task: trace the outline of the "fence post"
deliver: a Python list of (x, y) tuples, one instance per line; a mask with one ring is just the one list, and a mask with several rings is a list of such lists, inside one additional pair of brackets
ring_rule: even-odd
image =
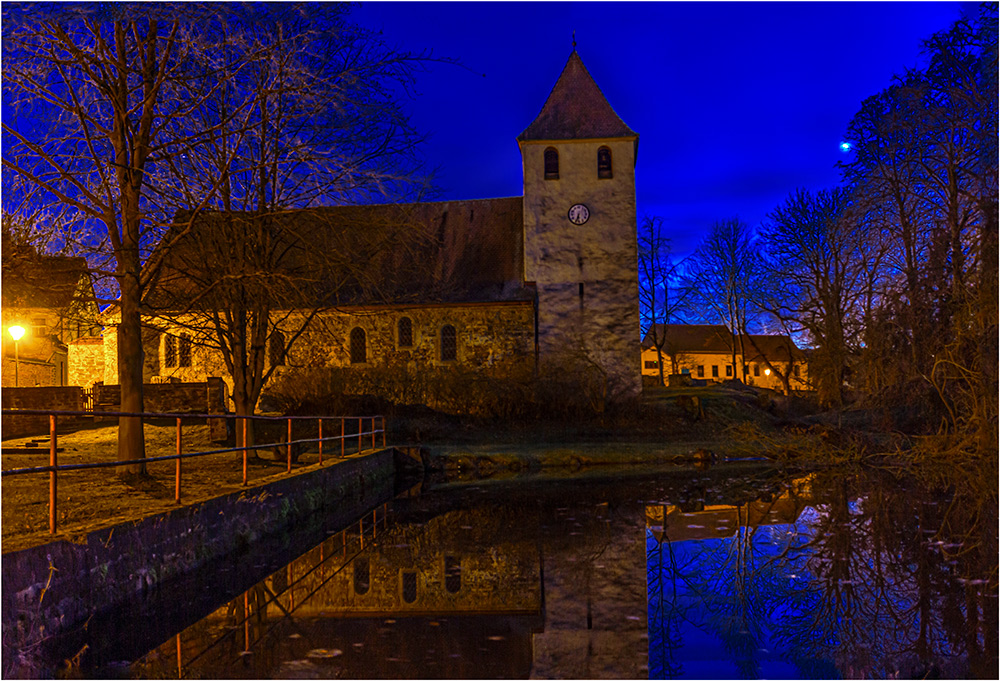
[(56, 414), (50, 414), (50, 466), (54, 468), (50, 472), (49, 509), (49, 518), (50, 534), (56, 534), (57, 516), (57, 473), (54, 469), (57, 465), (57, 445)]
[(181, 467), (182, 465), (180, 457), (182, 453), (182, 432), (181, 417), (176, 417), (176, 454), (178, 458), (176, 460), (175, 483), (175, 503), (181, 504)]
[(292, 466), (292, 420), (290, 417), (287, 421), (287, 431), (288, 435), (287, 444), (287, 472), (290, 473)]
[(385, 416), (383, 415), (381, 416), (382, 430), (382, 436), (383, 434), (382, 442), (383, 450), (386, 446), (386, 423)]
[(322, 431), (323, 421), (321, 417), (318, 421), (318, 436), (319, 458), (319, 465), (322, 465), (323, 461), (323, 435)]
[(341, 443), (341, 458), (344, 458), (345, 454), (345, 425), (346, 417), (340, 417), (341, 423), (341, 435), (340, 439)]
[(363, 422), (363, 418), (359, 416), (358, 423), (359, 421), (358, 429), (359, 427), (358, 438), (358, 453), (362, 453), (362, 442)]
[(247, 418), (243, 416), (242, 423), (242, 447), (243, 461), (242, 472), (243, 476), (242, 485), (247, 487), (248, 481), (248, 467), (247, 444)]

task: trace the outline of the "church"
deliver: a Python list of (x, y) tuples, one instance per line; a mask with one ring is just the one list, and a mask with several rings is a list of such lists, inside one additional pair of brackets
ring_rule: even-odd
[[(275, 368), (271, 382), (290, 371), (316, 367), (359, 369), (402, 367), (416, 373), (454, 367), (473, 372), (596, 372), (615, 395), (637, 394), (641, 389), (636, 228), (635, 170), (638, 136), (614, 111), (574, 49), (538, 115), (517, 138), (523, 164), (523, 196), (419, 203), (328, 207), (289, 212), (280, 218), (302, 230), (319, 250), (326, 235), (380, 234), (378, 225), (405, 226), (407, 234), (421, 234), (420, 240), (394, 244), (369, 262), (379, 296), (351, 295), (350, 287), (316, 293), (327, 302), (304, 325), (305, 311), (283, 310), (268, 332), (266, 362)], [(167, 302), (159, 306), (172, 312), (145, 319), (145, 382), (197, 382), (218, 375), (233, 389), (225, 362), (209, 340), (210, 332), (188, 315), (191, 307)], [(114, 326), (105, 331), (103, 374), (92, 379), (118, 383)], [(182, 248), (164, 256), (174, 263), (162, 269), (190, 280), (193, 267), (184, 265)], [(180, 285), (164, 274), (159, 285), (162, 290), (199, 290), (195, 281)], [(221, 220), (218, 215), (199, 218), (205, 227)], [(342, 240), (329, 251), (350, 251)], [(188, 249), (202, 254), (211, 241)]]

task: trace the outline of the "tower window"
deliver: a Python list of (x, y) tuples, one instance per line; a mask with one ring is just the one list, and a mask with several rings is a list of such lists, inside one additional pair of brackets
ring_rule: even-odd
[(281, 366), (285, 364), (285, 336), (279, 331), (275, 330), (271, 335), (269, 347), (269, 359), (271, 366)]
[(366, 336), (365, 331), (356, 326), (350, 333), (350, 364), (357, 364), (364, 363), (367, 361), (366, 350)]
[(609, 148), (603, 146), (598, 149), (597, 156), (598, 178), (605, 179), (609, 179), (613, 177), (612, 170), (612, 163), (611, 152)]
[(461, 561), (459, 557), (449, 556), (445, 556), (444, 570), (445, 574), (445, 587), (447, 592), (452, 594), (457, 593), (461, 590)]
[(398, 330), (397, 337), (398, 347), (403, 348), (409, 348), (413, 346), (412, 321), (409, 317), (401, 317), (398, 322)]
[(402, 572), (402, 598), (405, 603), (412, 603), (416, 601), (417, 597), (417, 576), (415, 572), (409, 571)]
[(558, 151), (552, 147), (548, 147), (544, 153), (544, 179), (548, 180), (555, 179), (559, 179), (559, 160)]
[(450, 325), (446, 325), (441, 328), (440, 349), (440, 357), (441, 361), (455, 361), (457, 356), (457, 334), (454, 326)]
[(370, 568), (368, 558), (358, 558), (354, 560), (353, 569), (353, 586), (355, 594), (362, 595), (368, 592), (370, 587)]

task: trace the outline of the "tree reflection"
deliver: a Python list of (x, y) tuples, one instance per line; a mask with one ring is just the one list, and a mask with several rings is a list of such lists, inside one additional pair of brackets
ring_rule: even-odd
[[(991, 483), (949, 480), (929, 482), (873, 471), (845, 475), (829, 473), (812, 478), (808, 506), (791, 524), (773, 524), (761, 501), (732, 505), (739, 526), (724, 538), (710, 526), (700, 531), (705, 537), (694, 541), (671, 541), (671, 529), (680, 534), (665, 517), (662, 538), (651, 532), (647, 543), (651, 672), (673, 679), (686, 671), (677, 654), (687, 638), (702, 651), (687, 651), (686, 660), (716, 656), (732, 666), (734, 674), (746, 678), (783, 674), (775, 665), (792, 664), (802, 676), (886, 677), (961, 676), (996, 678), (997, 661), (993, 647), (997, 638), (997, 492)], [(704, 521), (690, 514), (681, 516), (691, 528)]]

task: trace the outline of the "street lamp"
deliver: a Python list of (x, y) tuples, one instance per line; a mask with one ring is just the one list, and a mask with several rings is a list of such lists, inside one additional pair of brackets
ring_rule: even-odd
[(18, 325), (8, 327), (8, 331), (14, 342), (15, 356), (15, 387), (18, 387), (19, 383), (18, 371), (19, 363), (18, 345), (25, 332), (24, 328)]

